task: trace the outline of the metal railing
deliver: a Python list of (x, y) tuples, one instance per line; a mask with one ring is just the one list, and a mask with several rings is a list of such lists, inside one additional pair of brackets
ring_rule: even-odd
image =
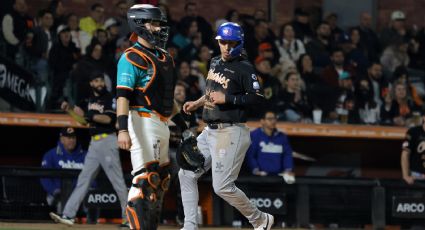
[[(297, 177), (296, 183), (291, 185), (286, 184), (281, 177), (275, 176), (260, 177), (254, 176), (240, 176), (236, 182), (237, 186), (249, 195), (272, 193), (285, 196), (286, 213), (277, 213), (277, 216), (282, 215), (284, 221), (292, 222), (295, 227), (307, 227), (312, 223), (321, 223), (325, 224), (336, 223), (346, 224), (350, 226), (363, 226), (371, 223), (374, 229), (383, 229), (387, 224), (398, 225), (423, 220), (410, 217), (405, 219), (393, 216), (392, 208), (395, 196), (411, 196), (425, 198), (425, 182), (418, 182), (410, 186), (405, 184), (402, 180), (390, 179), (344, 178), (312, 177)], [(36, 194), (40, 190), (33, 187), (25, 188), (20, 188), (22, 195), (28, 197), (23, 199), (14, 194), (15, 200), (9, 196), (7, 179), (12, 183), (14, 178), (27, 178), (38, 179), (44, 177), (55, 177), (62, 178), (62, 188), (61, 199), (64, 204), (72, 189), (73, 182), (81, 170), (44, 169), (33, 167), (0, 167), (0, 172), (2, 191), (0, 206), (6, 202), (16, 201), (23, 203), (32, 203), (31, 198), (40, 199)], [(220, 198), (214, 194), (211, 188), (210, 193), (213, 197), (213, 210), (208, 210), (213, 213), (213, 226), (231, 225), (234, 220), (240, 218), (233, 208)], [(211, 176), (207, 175), (200, 179), (200, 183), (211, 185)], [(22, 219), (22, 215), (17, 214), (16, 219)], [(130, 175), (126, 175), (126, 181), (130, 181)]]

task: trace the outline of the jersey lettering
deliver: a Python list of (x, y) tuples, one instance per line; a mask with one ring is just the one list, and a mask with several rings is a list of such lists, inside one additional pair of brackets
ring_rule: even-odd
[(222, 85), (223, 88), (226, 89), (228, 88), (228, 86), (230, 79), (226, 78), (222, 73), (215, 73), (214, 70), (216, 69), (210, 69), (208, 73), (207, 80), (211, 80), (216, 82)]

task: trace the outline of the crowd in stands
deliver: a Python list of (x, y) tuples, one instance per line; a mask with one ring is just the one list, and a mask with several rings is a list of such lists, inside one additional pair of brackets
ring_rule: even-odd
[[(392, 11), (389, 25), (379, 32), (373, 29), (371, 14), (365, 13), (359, 15), (359, 25), (348, 28), (338, 28), (338, 14), (326, 13), (321, 22), (312, 22), (309, 13), (299, 7), (294, 11), (294, 19), (282, 25), (276, 34), (273, 30), (264, 10), (257, 9), (252, 15), (243, 14), (232, 8), (212, 25), (200, 14), (196, 2), (188, 2), (184, 7), (185, 15), (179, 20), (174, 20), (166, 4), (158, 4), (168, 18), (169, 40), (166, 48), (175, 60), (178, 75), (186, 90), (186, 100), (193, 100), (203, 94), (210, 58), (220, 52), (214, 37), (216, 27), (226, 21), (236, 22), (243, 26), (245, 33), (245, 49), (247, 57), (254, 65), (263, 88), (265, 100), (262, 110), (275, 112), (281, 121), (313, 123), (313, 110), (321, 110), (321, 123), (336, 123), (411, 126), (418, 124), (424, 106), (425, 30), (406, 24), (406, 15), (401, 11)], [(132, 45), (126, 15), (129, 4), (125, 1), (120, 1), (115, 5), (113, 17), (105, 18), (105, 7), (100, 2), (90, 6), (90, 14), (82, 17), (68, 11), (61, 0), (52, 0), (48, 8), (40, 10), (36, 17), (27, 14), (27, 3), (23, 0), (15, 0), (9, 12), (1, 19), (2, 39), (6, 46), (6, 56), (33, 72), (39, 85), (48, 87), (48, 99), (44, 109), (50, 111), (57, 109), (64, 99), (76, 103), (87, 96), (90, 91), (87, 83), (91, 74), (97, 70), (104, 73), (108, 91), (113, 93), (116, 80), (116, 63), (122, 53)], [(253, 110), (249, 118), (260, 119), (258, 110)]]

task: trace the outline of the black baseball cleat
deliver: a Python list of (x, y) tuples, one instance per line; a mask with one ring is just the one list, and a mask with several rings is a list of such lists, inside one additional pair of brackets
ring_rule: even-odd
[(266, 217), (264, 221), (263, 221), (261, 225), (254, 229), (257, 230), (270, 230), (274, 222), (274, 218), (271, 214), (265, 213), (264, 213)]

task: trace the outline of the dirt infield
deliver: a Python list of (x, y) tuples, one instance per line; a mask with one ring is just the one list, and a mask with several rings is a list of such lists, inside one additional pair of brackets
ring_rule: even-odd
[[(14, 223), (0, 222), (0, 229), (3, 230), (54, 230), (65, 230), (80, 229), (84, 229), (88, 230), (89, 229), (116, 230), (121, 229), (117, 225), (109, 224), (99, 224), (95, 225), (81, 224), (76, 224), (72, 227), (62, 225), (53, 223)], [(175, 230), (179, 229), (178, 227), (168, 226), (160, 226), (159, 230)], [(216, 230), (229, 230), (233, 228), (206, 228), (201, 229)]]

